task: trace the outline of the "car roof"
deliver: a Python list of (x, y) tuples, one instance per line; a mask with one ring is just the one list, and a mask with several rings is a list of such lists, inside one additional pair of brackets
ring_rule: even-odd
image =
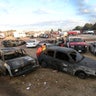
[(13, 47), (6, 47), (8, 48), (4, 47), (6, 48), (0, 48), (0, 52), (7, 53), (5, 52), (11, 53), (9, 52), (13, 52), (17, 50), (20, 50), (22, 48), (19, 48), (15, 47), (17, 48)]
[(51, 50), (53, 50), (61, 52), (67, 53), (70, 52), (68, 53), (75, 51), (74, 49), (65, 47), (55, 46), (50, 46), (50, 47), (46, 49)]

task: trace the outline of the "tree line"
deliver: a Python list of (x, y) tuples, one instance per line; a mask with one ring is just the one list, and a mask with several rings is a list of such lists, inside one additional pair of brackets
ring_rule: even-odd
[(95, 24), (87, 23), (83, 26), (77, 26), (72, 30), (82, 30), (83, 31), (88, 30), (92, 30), (96, 31), (96, 22)]

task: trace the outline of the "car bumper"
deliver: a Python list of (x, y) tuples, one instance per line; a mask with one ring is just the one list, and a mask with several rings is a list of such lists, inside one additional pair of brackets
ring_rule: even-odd
[(36, 47), (38, 45), (26, 45), (27, 48), (32, 47)]
[(33, 65), (35, 66), (30, 66), (20, 69), (19, 70), (19, 71), (13, 73), (13, 76), (19, 76), (30, 72), (35, 71), (38, 67), (39, 69), (39, 65)]
[(83, 46), (73, 46), (75, 47), (70, 47), (72, 48), (79, 52), (86, 52), (87, 51), (87, 47)]

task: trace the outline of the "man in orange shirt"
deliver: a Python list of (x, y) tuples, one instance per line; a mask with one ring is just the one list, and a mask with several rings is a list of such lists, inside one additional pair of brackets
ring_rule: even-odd
[(37, 58), (41, 53), (43, 50), (42, 46), (41, 46), (37, 49), (36, 54)]
[(37, 59), (39, 60), (39, 58), (38, 58), (42, 52), (46, 49), (46, 44), (44, 44), (38, 48), (36, 52)]

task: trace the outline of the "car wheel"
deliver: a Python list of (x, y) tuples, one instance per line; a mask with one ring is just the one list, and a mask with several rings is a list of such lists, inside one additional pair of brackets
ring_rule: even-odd
[(88, 76), (83, 72), (78, 72), (77, 77), (78, 75), (78, 78), (84, 79)]
[(44, 61), (41, 62), (41, 67), (46, 68), (47, 67), (47, 63)]
[(0, 72), (0, 76), (6, 76), (8, 74), (6, 72), (2, 72), (4, 73)]

